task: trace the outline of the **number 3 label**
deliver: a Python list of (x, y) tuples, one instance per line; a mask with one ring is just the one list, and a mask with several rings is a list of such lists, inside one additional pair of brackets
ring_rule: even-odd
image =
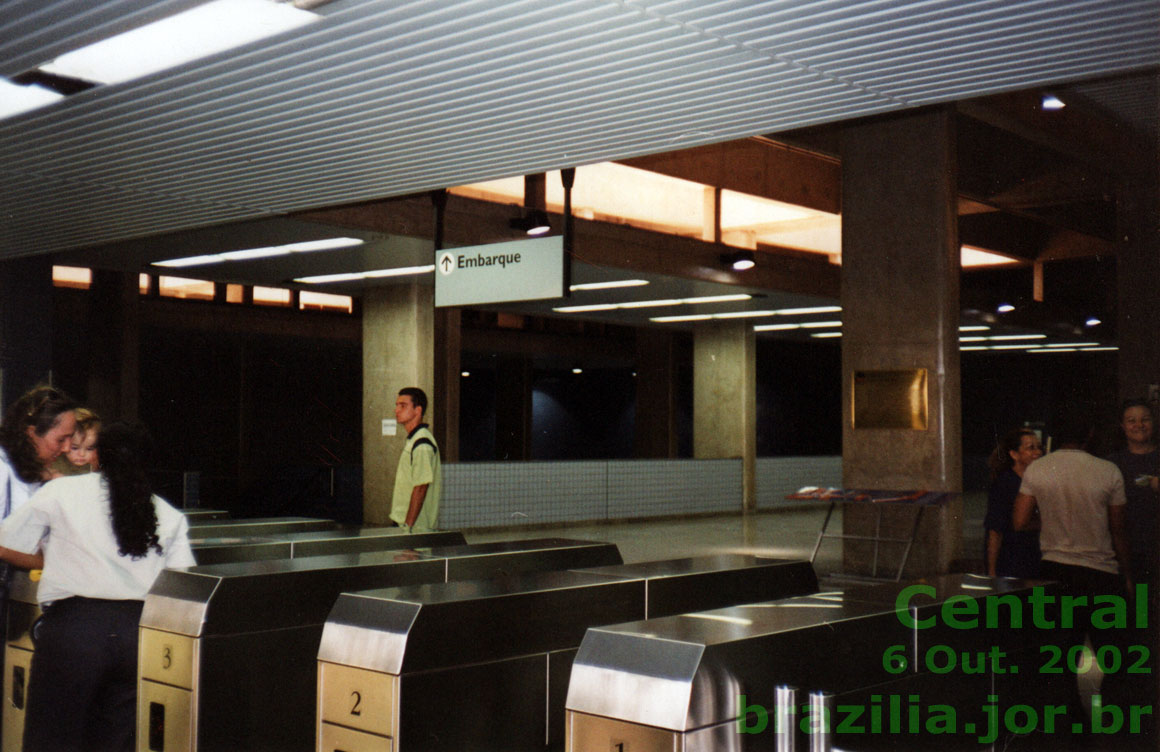
[(162, 668), (167, 671), (172, 665), (172, 647), (167, 645), (163, 647)]

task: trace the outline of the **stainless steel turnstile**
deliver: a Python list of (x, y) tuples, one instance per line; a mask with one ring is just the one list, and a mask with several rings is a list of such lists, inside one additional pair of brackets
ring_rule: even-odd
[[(191, 546), (199, 565), (234, 563), (327, 554), (355, 553), (366, 550), (398, 550), (424, 546), (452, 546), (465, 544), (462, 533), (453, 530), (427, 533), (408, 533), (398, 527), (367, 528), (315, 532), (289, 533), (269, 538), (192, 538)], [(19, 752), (22, 744), (26, 689), (34, 647), (29, 634), (31, 626), (41, 613), (38, 605), (36, 584), (26, 572), (17, 571), (14, 576), (9, 596), (3, 685), (4, 699), (3, 715), (0, 719), (0, 752)], [(196, 536), (201, 528), (193, 527), (190, 531)]]
[(163, 572), (147, 599), (141, 622), (137, 742), (139, 752), (267, 750), (308, 750), (313, 747), (318, 643), (327, 616), (340, 592), (444, 581), (450, 578), (478, 578), (555, 568), (604, 565), (621, 561), (615, 545), (562, 539), (509, 542), (224, 565)]
[(421, 547), (465, 545), (466, 541), (459, 531), (438, 531), (426, 533), (409, 533), (399, 527), (356, 527), (336, 530), (272, 534), (267, 537), (201, 537), (201, 528), (191, 529), (191, 542), (199, 565), (248, 561), (283, 559)]
[[(589, 629), (575, 658), (566, 704), (566, 749), (572, 752), (665, 752), (862, 749), (900, 748), (982, 749), (984, 706), (998, 685), (995, 670), (940, 672), (952, 652), (961, 662), (964, 651), (992, 650), (1016, 655), (1038, 641), (1054, 639), (1053, 635), (1018, 629), (963, 630), (939, 625), (938, 616), (947, 600), (972, 601), (982, 614), (981, 598), (1009, 595), (1004, 607), (1028, 608), (1035, 583), (952, 574), (920, 583), (933, 588), (899, 606), (897, 596), (909, 583), (827, 590), (815, 595)], [(971, 722), (971, 734), (927, 737), (923, 709), (941, 705), (963, 709), (958, 729)], [(841, 705), (862, 707), (861, 733), (841, 734)], [(806, 734), (828, 712), (831, 724)], [(925, 657), (933, 649), (939, 671), (932, 671)], [(912, 733), (910, 710), (915, 710), (920, 727)], [(1026, 696), (1042, 704), (1037, 687)], [(789, 709), (780, 720), (774, 708)], [(869, 726), (876, 712), (879, 726)]]
[(189, 509), (180, 509), (190, 522), (197, 521), (216, 521), (229, 519), (229, 512), (225, 510), (220, 510), (195, 508)]
[(190, 518), (190, 537), (257, 537), (274, 536), (298, 532), (329, 531), (341, 528), (340, 524), (332, 520), (300, 517), (279, 517), (273, 518), (231, 519), (226, 520)]
[(816, 591), (817, 581), (810, 563), (729, 555), (534, 574), (489, 581), (466, 581), (343, 594), (336, 603), (324, 630), (319, 655), (318, 752), (502, 750), (508, 752), (562, 748), (565, 697), (573, 657), (587, 627), (755, 600), (761, 600)]

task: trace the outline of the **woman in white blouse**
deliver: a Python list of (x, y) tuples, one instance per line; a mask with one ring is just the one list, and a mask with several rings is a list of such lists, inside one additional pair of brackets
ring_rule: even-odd
[(21, 505), (49, 478), (49, 466), (61, 454), (75, 430), (75, 403), (61, 391), (49, 386), (40, 386), (29, 391), (9, 406), (0, 425), (0, 519), (4, 518)]
[(162, 569), (194, 566), (185, 516), (153, 494), (145, 471), (149, 442), (144, 428), (118, 423), (101, 428), (97, 445), (101, 472), (49, 481), (0, 526), (0, 558), (24, 568), (44, 567), (37, 594), (44, 614), (33, 630), (36, 646), (28, 691), (24, 752), (75, 750), (134, 750), (136, 704), (137, 630), (144, 599)]

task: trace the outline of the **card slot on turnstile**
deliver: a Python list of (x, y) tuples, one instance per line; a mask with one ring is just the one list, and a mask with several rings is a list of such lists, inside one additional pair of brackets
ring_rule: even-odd
[(195, 730), (192, 723), (194, 712), (195, 695), (191, 691), (152, 681), (141, 680), (138, 687), (137, 738), (139, 751), (154, 752), (192, 752), (196, 747)]

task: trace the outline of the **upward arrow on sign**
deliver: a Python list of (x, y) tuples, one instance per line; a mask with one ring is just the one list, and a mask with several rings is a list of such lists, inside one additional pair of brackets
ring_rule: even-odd
[(454, 262), (452, 258), (449, 254), (443, 256), (440, 261), (441, 268), (444, 274), (449, 273)]

